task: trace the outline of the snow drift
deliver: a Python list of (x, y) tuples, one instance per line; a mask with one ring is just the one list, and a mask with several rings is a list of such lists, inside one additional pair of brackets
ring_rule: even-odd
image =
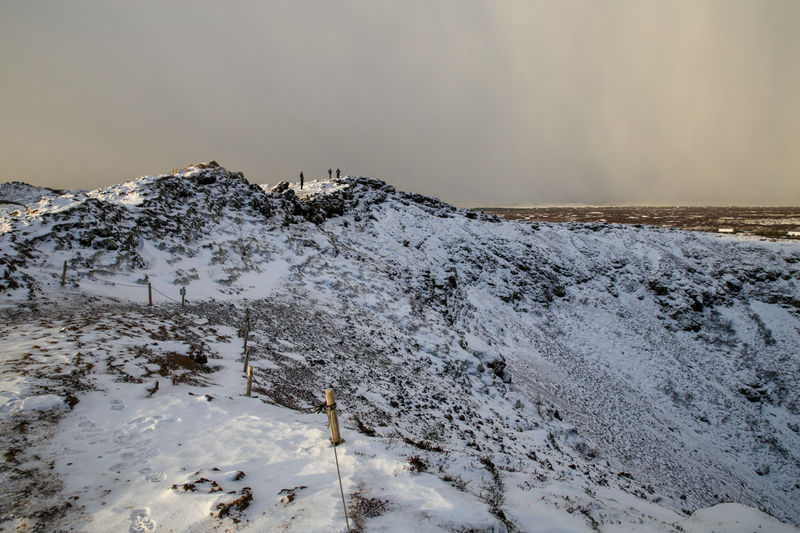
[[(307, 414), (327, 386), (335, 387), (349, 436), (343, 449), (351, 510), (362, 512), (358, 527), (369, 529), (487, 530), (571, 530), (630, 528), (701, 530), (733, 509), (693, 511), (728, 502), (759, 508), (782, 520), (800, 524), (800, 392), (800, 245), (638, 226), (514, 223), (399, 190), (376, 179), (350, 177), (272, 192), (212, 163), (93, 191), (46, 194), (0, 212), (0, 290), (5, 298), (3, 438), (9, 450), (2, 474), (22, 495), (0, 501), (6, 519), (62, 527), (85, 519), (89, 529), (117, 519), (145, 531), (156, 527), (155, 508), (164, 516), (188, 501), (181, 488), (202, 478), (221, 485), (237, 471), (215, 474), (212, 465), (246, 465), (278, 480), (247, 486), (253, 502), (235, 518), (261, 528), (342, 529), (341, 510), (322, 488), (292, 482), (303, 469), (322, 469), (311, 438), (324, 442), (324, 421)], [(19, 465), (53, 471), (53, 497), (67, 493), (90, 504), (62, 507), (47, 501), (22, 505), (29, 491)], [(251, 438), (275, 432), (312, 455), (285, 459), (282, 447), (256, 451), (250, 439), (232, 435), (245, 424), (221, 417), (235, 408), (253, 421)], [(224, 495), (211, 493), (166, 523), (178, 530), (212, 529)], [(241, 398), (241, 330), (246, 309), (250, 311), (257, 400)], [(234, 446), (188, 446), (182, 455), (165, 450), (165, 443), (187, 445), (180, 431), (198, 432)], [(93, 470), (90, 454), (127, 453), (128, 459)], [(97, 411), (128, 404), (126, 425)], [(198, 413), (195, 425), (169, 424), (182, 412)], [(746, 510), (742, 523), (769, 523), (767, 516)], [(131, 488), (123, 480), (150, 475), (160, 479)], [(277, 509), (271, 495), (285, 489), (294, 495)], [(97, 433), (91, 443), (81, 443), (81, 422)], [(106, 489), (129, 504), (105, 507)], [(159, 438), (160, 447), (141, 437), (142, 425)], [(59, 372), (29, 371), (57, 362)], [(155, 307), (147, 307), (147, 284), (154, 290)], [(187, 307), (180, 309), (179, 288), (186, 287)], [(258, 461), (280, 465), (273, 473)], [(20, 435), (19, 423), (34, 427)], [(131, 503), (144, 493), (149, 502)]]

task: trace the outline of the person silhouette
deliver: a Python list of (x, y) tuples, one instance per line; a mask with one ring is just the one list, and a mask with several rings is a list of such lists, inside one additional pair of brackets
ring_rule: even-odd
[(329, 181), (332, 177), (332, 171), (329, 167), (328, 174), (329, 172)]
[(300, 186), (301, 190), (303, 189), (304, 181), (304, 176), (302, 170), (299, 174), (300, 180)]
[(336, 175), (337, 179), (340, 178), (340, 170), (338, 167), (336, 170)]

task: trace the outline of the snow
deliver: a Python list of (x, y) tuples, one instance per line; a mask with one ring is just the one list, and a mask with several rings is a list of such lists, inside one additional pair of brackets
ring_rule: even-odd
[(141, 185), (153, 178), (142, 177), (137, 180), (118, 185), (92, 191), (87, 193), (88, 197), (107, 202), (117, 203), (130, 206), (138, 206), (143, 202), (144, 198), (140, 191)]
[(735, 503), (727, 503), (696, 511), (692, 516), (681, 524), (687, 533), (697, 533), (715, 531), (724, 531), (728, 533), (748, 533), (759, 530), (768, 531), (776, 533), (792, 532), (798, 529), (781, 523), (773, 518), (755, 509)]
[[(96, 376), (98, 389), (83, 395), (79, 404), (59, 422), (59, 431), (41, 450), (42, 457), (55, 459), (55, 472), (65, 481), (59, 497), (80, 505), (89, 522), (63, 523), (58, 527), (79, 527), (82, 531), (137, 530), (156, 529), (198, 531), (214, 529), (209, 515), (216, 512), (216, 505), (231, 499), (230, 492), (249, 487), (258, 497), (247, 511), (247, 523), (259, 530), (275, 530), (290, 524), (298, 531), (341, 531), (344, 518), (340, 504), (335, 463), (325, 416), (300, 413), (242, 396), (244, 377), (236, 357), (240, 346), (223, 342), (213, 344), (223, 357), (210, 387), (171, 387), (166, 381), (155, 395), (143, 394), (143, 386), (100, 374)], [(337, 451), (345, 487), (369, 487), (370, 497), (383, 497), (394, 502), (375, 529), (396, 531), (405, 528), (434, 531), (456, 524), (484, 527), (494, 521), (473, 499), (429, 474), (412, 474), (387, 443), (350, 433)], [(24, 344), (47, 333), (46, 329), (20, 329), (2, 341)], [(129, 330), (129, 338), (103, 344), (111, 354), (142, 342)], [(46, 409), (45, 396), (32, 396), (23, 400), (33, 408)], [(187, 351), (180, 343), (159, 341), (161, 350)], [(295, 489), (296, 499), (289, 503), (282, 496), (283, 489)], [(171, 488), (194, 482), (199, 489), (195, 492)], [(231, 329), (222, 328), (215, 333), (222, 337), (236, 335)], [(59, 396), (47, 395), (51, 407), (63, 402)], [(78, 335), (84, 342), (98, 333), (84, 331)], [(209, 492), (214, 481), (223, 489), (218, 492)], [(104, 332), (109, 324), (90, 325)], [(156, 325), (144, 323), (144, 330)]]
[(50, 196), (57, 193), (53, 190), (48, 188), (33, 186), (25, 183), (17, 182), (0, 183), (0, 213), (8, 212), (12, 212), (21, 208), (24, 212), (24, 206), (37, 202), (43, 196)]
[(62, 398), (58, 396), (50, 394), (44, 394), (46, 395), (31, 396), (26, 398), (19, 403), (19, 411), (42, 411), (52, 409), (64, 409), (66, 406)]
[[(344, 180), (338, 181), (332, 180), (312, 179), (311, 181), (305, 179), (302, 190), (299, 182), (289, 183), (289, 187), (299, 198), (308, 197), (320, 194), (328, 194), (342, 190), (347, 186)], [(267, 193), (278, 184), (261, 184), (259, 187)], [(345, 179), (349, 176), (344, 176)]]
[[(4, 296), (0, 306), (0, 440), (7, 451), (0, 474), (8, 498), (0, 501), (2, 528), (97, 531), (199, 531), (234, 530), (345, 531), (345, 520), (326, 416), (311, 412), (327, 386), (335, 388), (344, 441), (336, 450), (352, 526), (368, 531), (797, 531), (798, 405), (800, 244), (615, 225), (510, 223), (458, 209), (360, 177), (290, 185), (294, 194), (268, 194), (210, 163), (87, 193), (73, 192), (44, 197), (18, 215), (0, 214), (0, 276)], [(250, 362), (255, 371), (254, 397), (244, 397), (243, 334), (245, 308), (251, 313)], [(253, 495), (247, 507), (218, 518), (225, 504)], [(61, 265), (68, 261), (67, 284), (61, 285)], [(186, 308), (180, 307), (180, 287), (186, 287)], [(154, 306), (148, 306), (147, 283), (152, 285)]]

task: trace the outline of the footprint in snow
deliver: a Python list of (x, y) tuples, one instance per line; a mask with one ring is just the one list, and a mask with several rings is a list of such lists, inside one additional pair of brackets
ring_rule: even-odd
[(143, 508), (132, 511), (129, 519), (131, 523), (129, 531), (131, 533), (152, 533), (156, 528), (156, 523), (150, 515), (150, 508)]
[(103, 432), (94, 421), (85, 416), (81, 416), (78, 423), (79, 431), (75, 434), (74, 439), (80, 441), (95, 438)]
[(145, 480), (149, 482), (156, 483), (166, 480), (166, 474), (163, 472), (152, 472), (145, 475)]
[(110, 409), (116, 411), (121, 411), (125, 409), (125, 405), (123, 401), (118, 399), (115, 399), (110, 401)]
[(120, 430), (115, 430), (114, 433), (113, 439), (112, 439), (115, 444), (122, 446), (126, 445), (130, 443), (139, 436), (134, 433), (132, 434), (131, 432)]
[(79, 427), (84, 428), (95, 428), (96, 426), (95, 422), (85, 416), (81, 416), (80, 418), (80, 422), (78, 424)]
[[(115, 438), (113, 441), (126, 447), (116, 450), (120, 461), (113, 464), (109, 467), (109, 471), (119, 472), (142, 463), (155, 456), (159, 455), (159, 450), (148, 446), (152, 441), (148, 439), (132, 442), (128, 442), (126, 438)], [(149, 472), (149, 469), (144, 471)]]
[(148, 467), (138, 470), (139, 473), (144, 475), (144, 479), (149, 482), (153, 483), (157, 483), (166, 480), (166, 475), (164, 472), (156, 471)]
[(137, 450), (133, 449), (129, 449), (120, 453), (119, 457), (124, 460), (130, 460), (135, 458), (137, 454)]

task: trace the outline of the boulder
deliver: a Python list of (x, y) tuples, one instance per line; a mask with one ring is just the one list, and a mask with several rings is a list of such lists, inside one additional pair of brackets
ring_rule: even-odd
[(289, 182), (287, 181), (281, 181), (275, 186), (270, 190), (270, 192), (279, 194), (284, 192), (289, 189)]

